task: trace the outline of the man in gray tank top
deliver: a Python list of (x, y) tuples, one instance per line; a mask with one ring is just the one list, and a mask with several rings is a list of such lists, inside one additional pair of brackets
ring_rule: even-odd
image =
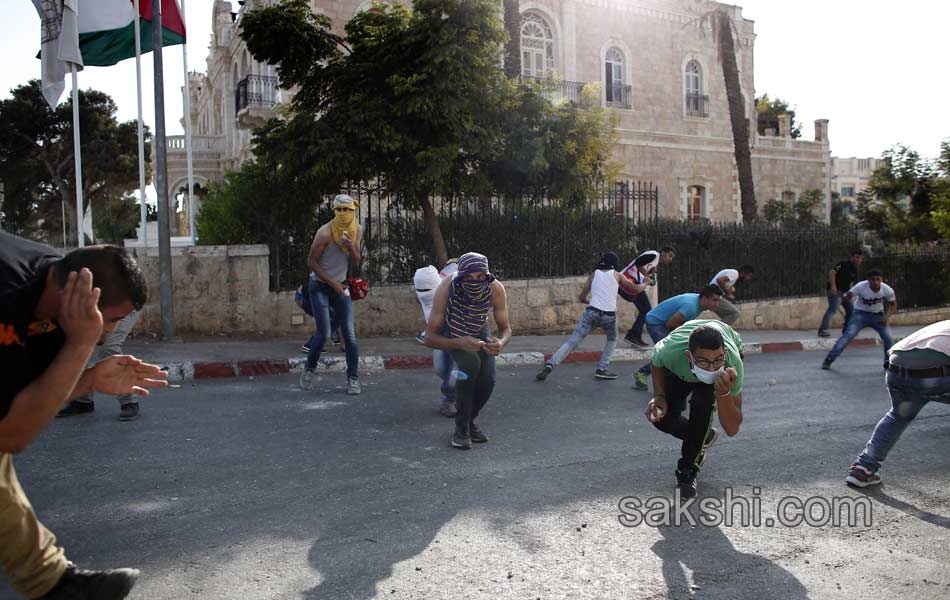
[(331, 335), (330, 312), (331, 305), (345, 341), (347, 393), (353, 395), (361, 392), (358, 376), (358, 353), (352, 300), (346, 280), (349, 265), (359, 265), (361, 258), (360, 250), (363, 232), (356, 219), (357, 203), (349, 195), (342, 194), (333, 199), (334, 219), (320, 228), (315, 235), (308, 257), (308, 265), (311, 269), (309, 291), (317, 333), (308, 343), (309, 351), (304, 372), (299, 380), (302, 389), (311, 389), (315, 380), (314, 370), (327, 339)]

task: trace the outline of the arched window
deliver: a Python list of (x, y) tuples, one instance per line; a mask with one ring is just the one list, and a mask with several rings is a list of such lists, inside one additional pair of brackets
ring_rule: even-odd
[(554, 38), (551, 27), (547, 23), (540, 15), (533, 13), (527, 13), (522, 17), (521, 36), (522, 68), (522, 75), (530, 77), (546, 77), (555, 66), (554, 57)]
[(687, 220), (692, 221), (697, 221), (702, 219), (705, 200), (705, 190), (703, 186), (694, 185), (688, 187), (687, 202)]
[(623, 77), (624, 67), (624, 59), (623, 54), (617, 47), (612, 47), (606, 52), (605, 59), (605, 94), (607, 103), (627, 106), (630, 100), (626, 97)]
[(704, 117), (708, 116), (708, 97), (703, 94), (702, 69), (697, 60), (690, 60), (685, 67), (684, 78), (684, 86), (686, 109), (686, 113), (691, 116), (700, 116)]

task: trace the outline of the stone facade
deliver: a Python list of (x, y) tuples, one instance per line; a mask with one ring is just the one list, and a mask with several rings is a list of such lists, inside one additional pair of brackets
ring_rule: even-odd
[[(741, 219), (731, 128), (717, 49), (710, 28), (700, 20), (703, 5), (692, 0), (521, 0), (523, 71), (526, 75), (554, 76), (560, 80), (562, 93), (571, 97), (586, 83), (600, 83), (603, 103), (617, 109), (620, 117), (615, 157), (622, 165), (621, 178), (653, 181), (659, 187), (661, 216), (734, 222)], [(233, 168), (249, 158), (251, 131), (291, 96), (277, 89), (272, 67), (254, 62), (238, 34), (242, 15), (272, 0), (247, 0), (235, 14), (228, 0), (214, 0), (214, 29), (205, 74), (192, 73), (190, 87), (195, 148), (202, 147), (201, 165), (194, 165), (198, 182), (222, 178), (224, 169)], [(830, 214), (831, 164), (827, 121), (817, 121), (815, 141), (791, 140), (786, 126), (776, 135), (758, 136), (755, 122), (753, 66), (755, 23), (743, 17), (741, 7), (726, 6), (737, 28), (735, 37), (741, 84), (750, 126), (754, 175), (759, 208), (771, 197), (791, 201), (806, 189), (820, 189), (825, 195), (822, 217), (827, 220)], [(373, 0), (311, 0), (312, 10), (329, 16), (337, 33), (356, 12), (370, 7)], [(169, 137), (169, 180), (173, 196), (180, 192), (184, 173), (184, 142)], [(241, 81), (253, 88), (243, 104), (239, 98)]]
[[(268, 288), (268, 248), (264, 245), (172, 247), (174, 315), (177, 333), (185, 335), (260, 335), (268, 337), (295, 336), (303, 340), (315, 330), (314, 322), (294, 304), (294, 292), (271, 292)], [(576, 299), (586, 280), (585, 276), (564, 278), (505, 281), (511, 321), (517, 335), (567, 333), (572, 331), (583, 308)], [(413, 288), (408, 285), (373, 286), (367, 298), (354, 304), (358, 337), (413, 336), (424, 328), (422, 311)], [(827, 306), (822, 294), (811, 297), (740, 303), (741, 315), (736, 325), (739, 330), (764, 329), (816, 329)], [(158, 296), (158, 253), (156, 248), (134, 248), (134, 252), (143, 268), (152, 292), (135, 331), (159, 334), (161, 329)], [(950, 317), (950, 307), (897, 313), (892, 320), (894, 325), (927, 324)], [(632, 304), (618, 299), (621, 333), (632, 323), (637, 313)], [(712, 313), (704, 313), (701, 318), (716, 318)], [(840, 328), (840, 315), (832, 324)]]
[(858, 158), (852, 157), (846, 158), (832, 157), (832, 191), (838, 193), (841, 200), (846, 203), (846, 215), (853, 212), (857, 195), (867, 188), (873, 171), (882, 165), (882, 160), (875, 158)]

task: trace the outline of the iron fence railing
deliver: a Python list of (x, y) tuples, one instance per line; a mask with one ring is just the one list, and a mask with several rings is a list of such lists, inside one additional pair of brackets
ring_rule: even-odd
[(708, 107), (709, 103), (709, 99), (708, 95), (688, 93), (685, 97), (686, 107), (686, 113), (688, 116), (707, 117), (709, 116), (709, 112)]
[(235, 91), (235, 114), (249, 106), (271, 107), (280, 102), (279, 78), (271, 76), (249, 75), (238, 82)]
[(605, 95), (606, 104), (609, 107), (629, 109), (631, 106), (632, 86), (615, 82), (606, 88)]

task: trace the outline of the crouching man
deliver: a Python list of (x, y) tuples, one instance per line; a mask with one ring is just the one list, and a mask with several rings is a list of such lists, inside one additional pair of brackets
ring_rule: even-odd
[[(712, 425), (714, 413), (718, 411), (720, 424), (727, 435), (733, 436), (737, 434), (743, 418), (741, 409), (743, 376), (742, 343), (740, 336), (728, 325), (718, 320), (692, 320), (683, 324), (657, 343), (652, 358), (652, 374), (654, 395), (644, 414), (660, 430), (682, 440), (681, 454), (676, 471), (677, 489), (682, 499), (693, 498), (697, 493), (697, 475), (706, 458), (708, 450), (717, 440), (719, 433)], [(682, 416), (689, 400), (689, 417)]]

